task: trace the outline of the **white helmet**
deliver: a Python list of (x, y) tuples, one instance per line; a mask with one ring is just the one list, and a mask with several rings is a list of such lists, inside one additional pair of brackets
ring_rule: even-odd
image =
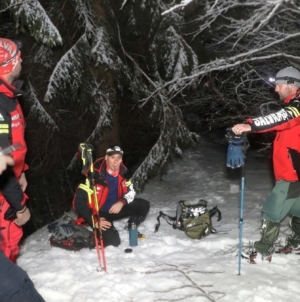
[(300, 87), (300, 72), (296, 69), (293, 67), (286, 67), (278, 72), (276, 75), (275, 82), (277, 84), (283, 84), (292, 85), (298, 87)]

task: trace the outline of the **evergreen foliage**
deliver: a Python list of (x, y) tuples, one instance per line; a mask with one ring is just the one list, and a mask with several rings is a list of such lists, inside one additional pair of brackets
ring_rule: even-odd
[(1, 0), (1, 8), (5, 10), (8, 9), (11, 13), (15, 21), (18, 30), (25, 33), (27, 28), (30, 33), (37, 41), (50, 46), (62, 45), (62, 38), (60, 35), (58, 30), (51, 21), (41, 4), (38, 0), (23, 1), (17, 0)]
[[(93, 145), (95, 158), (101, 156), (110, 142), (120, 143), (125, 151), (125, 164), (129, 166), (137, 189), (141, 189), (148, 178), (164, 170), (168, 161), (173, 155), (180, 156), (184, 147), (196, 143), (202, 130), (228, 126), (235, 121), (242, 121), (246, 116), (258, 113), (258, 103), (274, 101), (274, 97), (270, 92), (273, 86), (267, 79), (279, 69), (290, 64), (300, 69), (297, 37), (299, 37), (299, 5), (292, 1), (260, 1), (208, 0), (204, 1), (124, 0), (105, 1), (87, 0), (2, 0), (0, 34), (8, 38), (22, 39), (23, 76), (27, 84), (26, 88), (30, 93), (23, 106), (27, 122), (28, 162), (30, 169), (28, 173), (29, 184), (28, 189), (33, 209), (34, 222), (37, 227), (60, 216), (62, 212), (70, 209), (73, 192), (81, 177), (80, 163), (76, 156), (78, 145), (83, 142)], [(188, 122), (194, 118), (193, 126)]]

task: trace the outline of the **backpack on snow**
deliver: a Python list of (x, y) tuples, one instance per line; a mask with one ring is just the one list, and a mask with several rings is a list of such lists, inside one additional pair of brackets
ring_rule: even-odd
[(58, 247), (68, 250), (73, 251), (77, 251), (83, 248), (87, 248), (91, 249), (95, 248), (95, 243), (94, 236), (93, 232), (89, 230), (84, 226), (78, 225), (71, 223), (54, 222), (48, 225), (47, 227), (50, 233), (53, 233), (49, 239), (51, 246)]
[(209, 210), (207, 208), (207, 201), (200, 199), (198, 203), (194, 204), (182, 200), (178, 202), (177, 206), (176, 215), (175, 217), (170, 216), (160, 211), (157, 220), (158, 222), (155, 227), (155, 232), (157, 232), (159, 228), (160, 224), (160, 217), (164, 218), (168, 224), (172, 224), (174, 229), (178, 229), (184, 231), (186, 235), (190, 238), (195, 239), (201, 239), (207, 236), (211, 233), (216, 233), (216, 230), (212, 226), (211, 217), (217, 214), (217, 221), (221, 220), (222, 218), (220, 210), (216, 206)]

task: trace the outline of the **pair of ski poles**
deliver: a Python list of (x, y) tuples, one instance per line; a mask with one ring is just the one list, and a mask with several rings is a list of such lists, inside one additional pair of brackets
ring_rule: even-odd
[[(79, 148), (80, 148), (82, 164), (83, 164), (82, 172), (86, 177), (86, 183), (88, 199), (89, 206), (91, 210), (91, 214), (93, 230), (96, 248), (99, 266), (101, 268), (107, 273), (106, 263), (106, 259), (105, 255), (103, 239), (102, 235), (102, 231), (100, 227), (100, 223), (99, 206), (95, 187), (94, 172), (93, 159), (92, 154), (92, 150), (86, 143), (81, 143)], [(101, 249), (101, 256), (100, 253), (100, 247)]]

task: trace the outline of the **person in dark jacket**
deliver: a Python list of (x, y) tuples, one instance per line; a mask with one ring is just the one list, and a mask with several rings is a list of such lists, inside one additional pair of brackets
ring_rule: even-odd
[[(0, 249), (0, 302), (46, 302), (40, 295), (35, 288), (33, 283), (26, 272), (11, 261), (7, 258)], [(0, 155), (0, 184), (6, 183), (6, 174), (5, 174), (7, 165), (13, 166), (14, 162), (13, 158), (8, 156)], [(20, 186), (15, 187), (13, 182), (16, 178), (12, 178), (13, 181), (8, 183), (5, 187), (8, 187), (8, 195), (6, 196), (8, 200), (12, 200), (17, 195), (13, 193), (15, 189), (19, 190), (19, 195), (20, 193), (22, 197), (22, 191), (20, 185), (17, 183)]]
[(254, 243), (255, 250), (252, 254), (252, 258), (256, 258), (256, 252), (258, 252), (267, 260), (271, 261), (271, 255), (275, 252), (274, 243), (279, 236), (280, 222), (288, 214), (292, 215), (291, 223), (292, 235), (287, 237), (286, 242), (286, 246), (277, 253), (290, 253), (292, 249), (296, 249), (300, 247), (300, 88), (300, 72), (296, 69), (292, 67), (288, 67), (277, 72), (275, 81), (276, 85), (275, 90), (285, 105), (282, 109), (277, 112), (267, 115), (248, 119), (245, 124), (237, 124), (231, 129), (235, 134), (239, 135), (245, 132), (253, 132), (262, 133), (272, 131), (277, 131), (273, 146), (273, 166), (276, 183), (272, 191), (264, 202), (262, 210), (263, 214), (262, 229), (261, 227), (262, 238)]
[[(16, 98), (21, 96), (25, 93), (19, 89), (21, 82), (16, 80), (20, 77), (22, 59), (20, 49), (21, 45), (20, 41), (14, 41), (0, 37), (0, 145), (3, 149), (13, 144), (18, 143), (20, 147), (11, 153), (15, 163), (13, 168), (6, 170), (3, 183), (0, 189), (0, 224), (2, 236), (1, 245), (2, 252), (15, 263), (19, 249), (19, 242), (23, 234), (22, 226), (30, 217), (30, 212), (26, 205), (27, 196), (24, 192), (26, 188), (27, 184), (26, 178), (24, 172), (28, 167), (25, 163), (25, 157), (27, 149), (24, 137), (25, 123), (22, 111), (19, 103)], [(21, 201), (17, 197), (13, 200), (8, 200), (5, 194), (5, 184), (10, 181), (14, 177), (23, 191)], [(20, 191), (16, 189), (13, 191), (16, 193)]]
[[(138, 226), (145, 218), (148, 213), (150, 206), (149, 201), (135, 197), (136, 193), (131, 182), (126, 180), (125, 177), (127, 170), (123, 163), (123, 151), (121, 147), (115, 145), (106, 149), (106, 154), (104, 158), (97, 159), (94, 164), (94, 172), (93, 177), (95, 181), (95, 187), (100, 219), (100, 229), (102, 230), (104, 245), (106, 246), (110, 245), (117, 246), (120, 244), (120, 237), (112, 222), (129, 216), (128, 224), (134, 221)], [(80, 184), (77, 189), (73, 201), (73, 206), (79, 217), (86, 221), (91, 226), (93, 226), (91, 215), (91, 211), (96, 211), (89, 204), (89, 199), (88, 195), (89, 189), (85, 184)], [(144, 236), (139, 234), (141, 240)]]

